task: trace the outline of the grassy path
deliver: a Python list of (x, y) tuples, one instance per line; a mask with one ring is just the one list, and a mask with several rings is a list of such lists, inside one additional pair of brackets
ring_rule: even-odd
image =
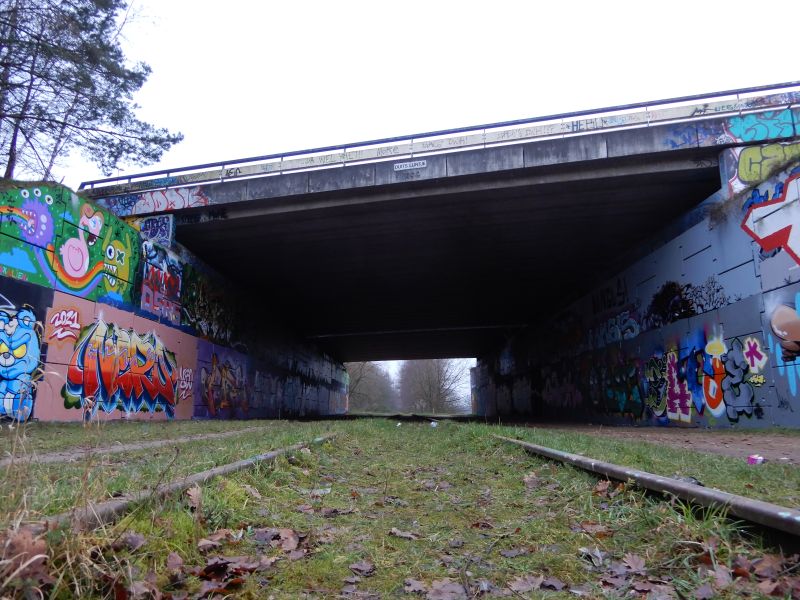
[(215, 433), (198, 434), (180, 437), (171, 437), (166, 439), (123, 444), (119, 443), (113, 446), (81, 447), (61, 451), (38, 454), (19, 454), (0, 460), (0, 468), (7, 466), (14, 462), (21, 462), (26, 464), (35, 463), (41, 464), (50, 463), (86, 461), (91, 454), (105, 455), (151, 449), (197, 441), (210, 441), (258, 431), (266, 432), (271, 428), (262, 426)]
[(368, 598), (423, 597), (442, 600), (480, 597), (543, 598), (608, 597), (613, 598), (768, 597), (767, 586), (789, 598), (797, 565), (765, 551), (758, 539), (713, 511), (697, 511), (631, 490), (608, 485), (578, 470), (537, 459), (492, 439), (488, 433), (508, 430), (443, 422), (435, 429), (425, 425), (371, 420), (326, 424), (340, 434), (336, 441), (261, 468), (214, 480), (192, 494), (137, 511), (113, 529), (84, 536), (50, 536), (48, 571), (59, 584), (50, 590), (54, 597), (133, 597), (136, 590), (176, 598), (201, 598), (230, 595), (239, 598)]

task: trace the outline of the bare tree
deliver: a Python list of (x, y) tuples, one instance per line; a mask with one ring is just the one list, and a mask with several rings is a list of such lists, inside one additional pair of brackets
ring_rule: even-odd
[(460, 359), (432, 359), (426, 360), (404, 361), (400, 371), (400, 395), (403, 408), (414, 412), (436, 414), (449, 414), (468, 411), (468, 393), (463, 391), (468, 388), (469, 374), (469, 361)]
[(351, 412), (362, 413), (383, 413), (397, 411), (398, 392), (388, 372), (374, 362), (353, 362), (345, 365), (350, 378), (349, 391), (349, 406)]

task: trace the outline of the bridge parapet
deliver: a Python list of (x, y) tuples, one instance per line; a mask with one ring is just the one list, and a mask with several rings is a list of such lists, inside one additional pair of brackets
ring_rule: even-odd
[[(80, 187), (89, 197), (98, 198), (174, 188), (201, 183), (219, 182), (402, 159), (408, 159), (408, 165), (395, 165), (395, 169), (413, 168), (415, 158), (422, 163), (427, 156), (460, 151), (550, 140), (621, 129), (644, 128), (673, 123), (713, 122), (714, 127), (702, 128), (703, 145), (729, 145), (792, 137), (800, 134), (800, 82), (789, 83), (582, 111), (390, 138), (212, 163), (84, 182)], [(671, 142), (679, 149), (682, 145), (679, 137)], [(779, 91), (771, 94), (761, 95), (762, 91)]]

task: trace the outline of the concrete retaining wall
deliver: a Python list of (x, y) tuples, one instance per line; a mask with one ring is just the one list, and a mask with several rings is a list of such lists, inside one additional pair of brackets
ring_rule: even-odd
[(78, 420), (85, 418), (260, 418), (345, 413), (347, 406), (347, 376), (343, 366), (277, 329), (272, 320), (241, 300), (231, 285), (174, 242), (172, 216), (127, 222), (62, 186), (43, 184), (6, 184), (0, 197), (0, 415), (17, 419)]
[(713, 426), (800, 426), (800, 196), (800, 142), (788, 142), (723, 150), (720, 160), (723, 188), (651, 245), (650, 251), (630, 256), (630, 266), (560, 313), (514, 339), (497, 356), (481, 358), (473, 375), (475, 407), (480, 415), (525, 415), (545, 419)]

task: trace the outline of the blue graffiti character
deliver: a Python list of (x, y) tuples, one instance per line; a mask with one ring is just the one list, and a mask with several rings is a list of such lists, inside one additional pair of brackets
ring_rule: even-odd
[(18, 310), (3, 305), (0, 309), (0, 417), (6, 417), (19, 421), (27, 420), (33, 409), (35, 376), (39, 368), (41, 352), (39, 336), (35, 316), (29, 306)]

